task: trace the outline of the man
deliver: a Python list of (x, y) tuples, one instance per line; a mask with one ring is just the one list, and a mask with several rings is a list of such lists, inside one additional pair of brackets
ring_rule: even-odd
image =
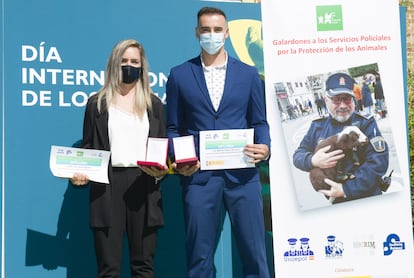
[(380, 79), (380, 75), (376, 75), (374, 80), (376, 81), (373, 83), (374, 93), (374, 97), (378, 106), (378, 110), (382, 111), (381, 112), (381, 118), (385, 118), (387, 112), (385, 108), (385, 102), (383, 89), (382, 84)]
[[(270, 142), (269, 127), (266, 119), (263, 89), (257, 70), (229, 56), (224, 48), (224, 43), (229, 34), (226, 16), (221, 9), (206, 7), (199, 11), (197, 17), (198, 21), (195, 32), (201, 47), (201, 55), (171, 69), (166, 88), (167, 98), (167, 131), (171, 142), (174, 137), (193, 135), (197, 154), (199, 158), (199, 132), (205, 130), (241, 129), (254, 128), (254, 144), (247, 144), (244, 149), (251, 162), (257, 163), (269, 157)], [(229, 215), (246, 277), (269, 277), (266, 258), (263, 208), (259, 176), (257, 168), (249, 168), (226, 170), (200, 170), (200, 161), (196, 165), (175, 169), (181, 176), (186, 230), (187, 276), (199, 278), (214, 277), (214, 255), (220, 221), (221, 207), (225, 207)], [(170, 158), (175, 159), (172, 152)]]
[(353, 89), (353, 92), (357, 103), (356, 107), (356, 111), (363, 111), (362, 98), (362, 93), (361, 88), (356, 81), (355, 81)]
[(326, 168), (335, 166), (344, 156), (342, 150), (338, 150), (329, 152), (330, 145), (321, 149), (315, 153), (313, 153), (319, 140), (324, 139), (341, 131), (347, 126), (357, 126), (368, 138), (370, 142), (363, 146), (359, 147), (356, 151), (360, 164), (356, 169), (352, 161), (345, 161), (345, 172), (352, 172), (356, 178), (346, 180), (342, 184), (329, 179), (325, 181), (331, 186), (330, 190), (321, 190), (319, 191), (335, 203), (347, 201), (381, 194), (380, 184), (382, 177), (386, 172), (388, 167), (389, 155), (388, 147), (381, 133), (373, 116), (364, 116), (355, 112), (355, 104), (353, 91), (354, 81), (348, 74), (342, 73), (337, 73), (330, 76), (326, 82), (326, 93), (325, 100), (329, 113), (329, 117), (316, 119), (312, 122), (308, 131), (293, 156), (293, 162), (296, 167), (304, 171), (310, 171), (313, 167)]

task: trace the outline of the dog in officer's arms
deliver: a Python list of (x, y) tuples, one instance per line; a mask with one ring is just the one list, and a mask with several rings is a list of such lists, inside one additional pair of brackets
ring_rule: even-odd
[(338, 161), (337, 165), (335, 167), (322, 169), (323, 168), (313, 168), (310, 172), (310, 180), (316, 192), (322, 189), (330, 190), (331, 186), (324, 182), (325, 178), (341, 183), (349, 179), (355, 178), (354, 174), (345, 172), (346, 162), (347, 161), (351, 160), (354, 166), (359, 166), (360, 163), (356, 153), (356, 148), (367, 143), (368, 143), (368, 138), (357, 126), (347, 126), (341, 132), (319, 141), (314, 151), (315, 154), (320, 149), (327, 146), (331, 146), (329, 152), (340, 149), (344, 151), (345, 157)]

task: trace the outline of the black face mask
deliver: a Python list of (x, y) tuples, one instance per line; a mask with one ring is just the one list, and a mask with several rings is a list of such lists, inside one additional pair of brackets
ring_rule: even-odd
[(122, 72), (122, 82), (129, 84), (133, 83), (134, 82), (139, 78), (141, 70), (141, 67), (125, 66), (121, 66)]

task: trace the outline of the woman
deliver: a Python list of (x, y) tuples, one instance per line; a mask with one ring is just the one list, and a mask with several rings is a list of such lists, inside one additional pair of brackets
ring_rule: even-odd
[(98, 277), (119, 277), (121, 265), (124, 234), (128, 235), (128, 241), (131, 277), (153, 277), (153, 257), (155, 252), (157, 228), (163, 225), (160, 187), (158, 181), (169, 171), (166, 165), (163, 170), (152, 167), (137, 167), (136, 160), (145, 160), (147, 137), (166, 137), (164, 110), (162, 103), (152, 92), (149, 85), (148, 66), (143, 46), (138, 42), (128, 38), (117, 43), (113, 49), (108, 60), (104, 85), (97, 94), (90, 97), (87, 104), (84, 119), (82, 148), (107, 150), (111, 151), (111, 159), (108, 171), (109, 184), (103, 184), (89, 181), (87, 176), (80, 173), (73, 176), (71, 180), (74, 185), (81, 186), (90, 183), (90, 224), (93, 230), (95, 249), (98, 267)]

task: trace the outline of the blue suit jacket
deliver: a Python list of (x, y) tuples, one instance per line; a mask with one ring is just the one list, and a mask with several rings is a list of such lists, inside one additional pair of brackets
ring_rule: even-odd
[[(229, 56), (228, 60), (224, 90), (219, 109), (215, 111), (209, 95), (205, 79), (200, 56), (198, 56), (171, 69), (166, 87), (167, 101), (167, 130), (170, 141), (170, 156), (174, 160), (172, 138), (180, 136), (190, 135), (194, 136), (197, 155), (199, 158), (199, 131), (206, 130), (239, 129), (254, 128), (254, 142), (260, 144), (267, 144), (270, 150), (270, 142), (269, 127), (266, 118), (264, 92), (261, 80), (256, 69)], [(226, 176), (232, 183), (241, 184), (259, 179), (257, 168), (242, 169), (223, 170)], [(190, 177), (183, 177), (183, 183), (203, 184), (207, 182), (213, 171), (198, 171)]]

